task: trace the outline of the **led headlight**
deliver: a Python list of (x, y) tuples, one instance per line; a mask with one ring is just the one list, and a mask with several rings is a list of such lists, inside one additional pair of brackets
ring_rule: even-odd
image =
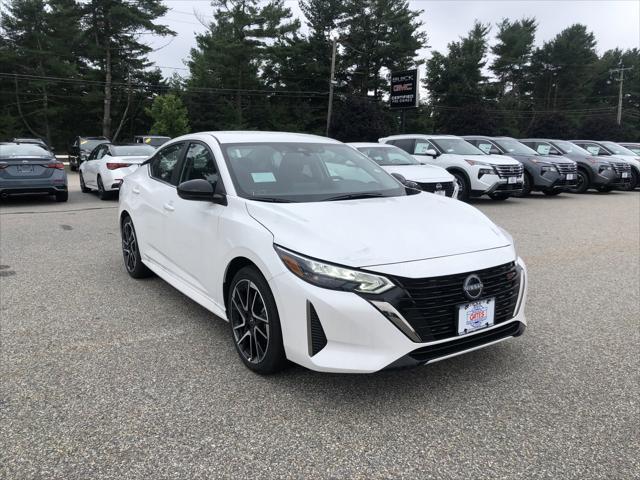
[(601, 173), (608, 170), (612, 170), (613, 168), (611, 164), (602, 162), (598, 164), (598, 169), (599, 173)]
[(312, 284), (323, 288), (374, 294), (382, 293), (394, 287), (393, 283), (385, 277), (373, 274), (350, 269), (308, 258), (292, 252), (274, 244), (275, 250), (287, 268), (298, 277)]
[(556, 167), (553, 165), (549, 164), (543, 165), (545, 164), (541, 165), (541, 171), (543, 174), (549, 172), (554, 173), (558, 173), (558, 171)]

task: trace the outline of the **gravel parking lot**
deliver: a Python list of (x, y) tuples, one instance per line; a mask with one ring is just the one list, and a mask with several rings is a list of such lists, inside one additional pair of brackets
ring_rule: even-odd
[(512, 234), (529, 270), (528, 329), (524, 337), (426, 367), (361, 376), (319, 374), (295, 366), (278, 376), (260, 377), (247, 370), (236, 356), (227, 325), (156, 277), (142, 282), (129, 279), (122, 264), (117, 223), (117, 200), (105, 202), (79, 191), (77, 175), (70, 172), (70, 200), (65, 205), (49, 200), (10, 200), (0, 203), (0, 478), (95, 478), (438, 478), (637, 478), (640, 470), (640, 360), (640, 192), (546, 196), (500, 201), (478, 200), (473, 203)]

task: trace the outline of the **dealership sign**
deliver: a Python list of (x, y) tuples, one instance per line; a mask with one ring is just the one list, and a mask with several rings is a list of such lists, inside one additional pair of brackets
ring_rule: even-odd
[(391, 80), (390, 103), (391, 108), (410, 108), (418, 106), (419, 95), (418, 74), (418, 70), (407, 70), (409, 71), (395, 72), (391, 72)]

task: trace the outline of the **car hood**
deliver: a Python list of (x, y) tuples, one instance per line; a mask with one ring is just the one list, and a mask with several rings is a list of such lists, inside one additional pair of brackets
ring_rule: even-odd
[(563, 156), (549, 155), (534, 155), (512, 154), (507, 154), (511, 157), (521, 162), (526, 161), (534, 161), (545, 162), (553, 164), (564, 164), (562, 163), (571, 164), (576, 163), (572, 160)]
[(386, 165), (381, 167), (389, 173), (397, 173), (409, 180), (420, 183), (435, 182), (451, 182), (454, 180), (453, 176), (444, 169), (436, 166), (422, 165)]
[(415, 195), (329, 202), (293, 203), (289, 204), (246, 201), (248, 213), (273, 234), (275, 243), (298, 253), (330, 262), (355, 267), (366, 267), (442, 257), (498, 248), (511, 245), (511, 241), (504, 233), (476, 208), (453, 199), (423, 193)]
[(494, 154), (482, 155), (462, 155), (446, 153), (441, 155), (442, 158), (446, 158), (448, 157), (460, 159), (465, 159), (497, 165), (515, 165), (520, 163), (510, 156), (506, 155), (498, 155)]
[(633, 156), (629, 155), (625, 155), (617, 154), (616, 155), (612, 155), (612, 158), (615, 158), (621, 160), (630, 164), (636, 167), (636, 168), (640, 168), (640, 157)]

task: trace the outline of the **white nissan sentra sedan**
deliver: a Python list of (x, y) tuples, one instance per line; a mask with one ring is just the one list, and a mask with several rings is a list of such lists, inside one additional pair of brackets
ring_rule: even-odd
[(229, 322), (232, 339), (245, 366), (260, 373), (272, 373), (284, 367), (287, 359), (313, 370), (329, 372), (374, 372), (385, 368), (425, 364), (481, 348), (523, 334), (525, 327), (526, 267), (515, 251), (512, 237), (475, 208), (453, 199), (407, 189), (376, 163), (345, 144), (324, 137), (276, 132), (207, 132), (179, 137), (163, 145), (143, 166), (125, 178), (121, 190), (119, 211), (124, 261), (128, 273), (136, 279), (153, 272), (198, 303)]

